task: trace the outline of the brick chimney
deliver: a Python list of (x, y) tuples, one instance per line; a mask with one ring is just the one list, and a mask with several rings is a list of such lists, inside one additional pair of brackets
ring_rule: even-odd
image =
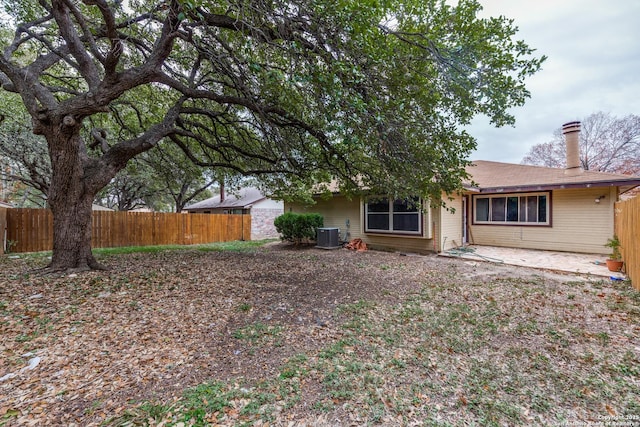
[(584, 172), (583, 171), (580, 161), (579, 139), (581, 124), (579, 121), (567, 122), (562, 126), (562, 130), (566, 143), (566, 164), (565, 175), (578, 175)]

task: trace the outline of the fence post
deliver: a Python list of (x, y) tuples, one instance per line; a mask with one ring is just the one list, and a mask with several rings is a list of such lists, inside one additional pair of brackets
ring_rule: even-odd
[(243, 215), (242, 218), (242, 241), (250, 241), (252, 238), (251, 233), (252, 221), (252, 217), (249, 213), (248, 215)]
[(0, 255), (4, 255), (5, 251), (7, 235), (7, 208), (0, 208)]

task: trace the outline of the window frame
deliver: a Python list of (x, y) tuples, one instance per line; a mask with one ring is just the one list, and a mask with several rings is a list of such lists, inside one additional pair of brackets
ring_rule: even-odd
[[(389, 197), (379, 196), (381, 197), (370, 197), (365, 199), (363, 212), (364, 218), (364, 232), (368, 234), (376, 234), (420, 237), (424, 236), (424, 213), (421, 207), (422, 203), (421, 199), (416, 196), (416, 202), (415, 211), (405, 212), (394, 212), (394, 205), (396, 201), (402, 199), (396, 199)], [(394, 215), (417, 215), (418, 227), (417, 231), (396, 230), (393, 228), (394, 222)], [(382, 215), (386, 213), (388, 218), (388, 229), (369, 229), (369, 214), (375, 214)], [(385, 212), (369, 212), (369, 201), (375, 201), (387, 200), (388, 204), (388, 210)]]
[[(511, 226), (544, 227), (552, 227), (552, 191), (538, 191), (536, 192), (477, 194), (473, 195), (472, 200), (472, 225)], [(546, 202), (545, 211), (546, 217), (546, 221), (527, 221), (529, 211), (528, 198), (533, 197), (537, 197), (536, 215), (540, 215), (539, 196), (546, 196)], [(478, 220), (478, 200), (487, 200), (486, 207), (483, 205), (483, 210), (488, 208), (486, 220)], [(504, 199), (504, 219), (492, 219), (503, 217), (499, 212), (493, 212), (494, 207), (500, 204), (499, 199)], [(510, 214), (509, 207), (517, 206), (517, 221), (509, 221), (508, 218), (513, 218)], [(522, 212), (523, 205), (527, 212)], [(515, 205), (511, 199), (516, 198)], [(521, 219), (524, 214), (525, 220)]]

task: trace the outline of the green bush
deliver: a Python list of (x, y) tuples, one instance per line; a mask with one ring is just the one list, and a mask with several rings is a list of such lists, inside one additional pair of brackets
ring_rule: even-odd
[(298, 244), (304, 241), (316, 240), (316, 229), (323, 226), (323, 217), (318, 213), (298, 214), (291, 211), (277, 217), (274, 222), (276, 229), (281, 235), (281, 239)]

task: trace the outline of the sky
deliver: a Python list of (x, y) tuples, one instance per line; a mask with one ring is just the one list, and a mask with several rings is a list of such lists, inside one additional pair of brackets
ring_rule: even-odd
[(548, 57), (539, 72), (528, 79), (526, 85), (531, 94), (524, 106), (509, 110), (516, 118), (516, 125), (494, 128), (484, 116), (476, 118), (467, 129), (477, 140), (478, 148), (471, 156), (471, 160), (488, 160), (513, 163), (519, 163), (533, 145), (553, 140), (553, 132), (567, 122), (582, 119), (601, 110), (619, 118), (631, 114), (640, 115), (640, 0), (479, 0), (483, 6), (482, 17), (503, 15), (514, 20), (519, 29), (515, 37), (536, 49), (537, 56), (544, 55)]

